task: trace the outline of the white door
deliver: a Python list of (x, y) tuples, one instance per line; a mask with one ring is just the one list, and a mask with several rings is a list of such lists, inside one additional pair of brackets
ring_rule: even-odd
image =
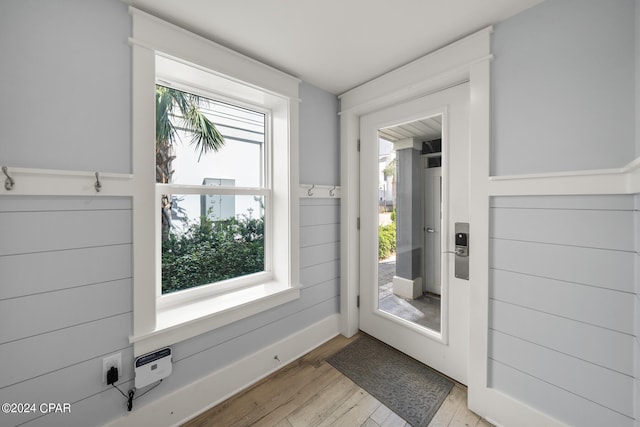
[[(362, 116), (360, 122), (361, 153), (360, 158), (360, 217), (360, 329), (462, 383), (467, 384), (469, 327), (469, 281), (454, 276), (455, 249), (454, 223), (469, 223), (469, 167), (468, 144), (469, 84), (465, 83), (448, 89)], [(378, 225), (390, 223), (379, 195), (379, 182), (391, 173), (395, 173), (394, 193), (397, 245), (395, 258), (390, 257), (378, 264)], [(429, 209), (441, 209), (442, 217), (438, 228), (440, 239), (440, 299), (426, 292), (426, 277), (433, 274), (424, 258), (427, 227), (425, 213)], [(424, 158), (422, 141), (441, 139), (442, 202), (440, 207), (426, 206), (423, 173)], [(435, 325), (427, 318), (435, 314), (438, 318)], [(380, 141), (380, 137), (393, 141), (392, 145)]]

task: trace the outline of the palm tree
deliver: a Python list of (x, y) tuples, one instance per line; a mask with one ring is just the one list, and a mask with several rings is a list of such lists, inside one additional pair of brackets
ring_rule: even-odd
[[(397, 158), (394, 158), (383, 170), (383, 174), (385, 182), (388, 182), (391, 177), (391, 181), (392, 209), (392, 213), (395, 209), (395, 205), (396, 183), (396, 174)], [(385, 212), (386, 210), (386, 199), (385, 202)], [(385, 199), (386, 197), (386, 190), (385, 192)]]
[[(174, 122), (177, 118), (181, 118), (183, 128), (192, 134), (191, 143), (196, 151), (199, 151), (199, 161), (203, 154), (218, 151), (225, 143), (224, 139), (214, 124), (200, 111), (200, 105), (205, 101), (201, 97), (164, 86), (156, 85), (156, 183), (171, 183), (173, 172), (172, 163), (175, 158), (175, 151), (174, 146), (179, 138)], [(162, 241), (168, 238), (171, 225), (171, 207), (172, 203), (170, 195), (163, 195), (161, 199), (162, 225)]]

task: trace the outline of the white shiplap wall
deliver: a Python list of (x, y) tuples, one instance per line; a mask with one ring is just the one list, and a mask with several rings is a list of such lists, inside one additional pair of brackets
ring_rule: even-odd
[(635, 375), (634, 346), (637, 330), (634, 319), (634, 307), (638, 292), (634, 267), (637, 257), (636, 237), (632, 232), (638, 214), (634, 209), (634, 196), (593, 196), (495, 197), (491, 203), (490, 303), (489, 359), (490, 385), (570, 425), (589, 426), (615, 425), (633, 426)]

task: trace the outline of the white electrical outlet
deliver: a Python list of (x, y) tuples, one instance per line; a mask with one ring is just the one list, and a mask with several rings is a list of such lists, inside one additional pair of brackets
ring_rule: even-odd
[(122, 377), (123, 374), (122, 369), (122, 360), (121, 353), (117, 353), (107, 357), (103, 358), (102, 381), (103, 384), (107, 384), (107, 373), (111, 367), (115, 366), (117, 368), (119, 377)]

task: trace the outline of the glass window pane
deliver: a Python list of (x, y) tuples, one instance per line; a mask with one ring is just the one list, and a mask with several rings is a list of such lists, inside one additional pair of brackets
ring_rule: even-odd
[(161, 211), (163, 228), (162, 247), (162, 290), (163, 294), (217, 282), (259, 272), (264, 271), (264, 198), (260, 196), (238, 195), (162, 195), (165, 208)]
[[(247, 187), (264, 187), (265, 131), (265, 114), (237, 106), (190, 94), (161, 86), (157, 86), (156, 93), (157, 100), (156, 151), (156, 166), (165, 173), (157, 176), (157, 182), (190, 185), (207, 185), (205, 181), (213, 178), (229, 180), (234, 186)], [(204, 117), (214, 126), (214, 130), (203, 128)], [(217, 143), (215, 131), (221, 135), (222, 141)], [(170, 123), (162, 123), (163, 119)]]

